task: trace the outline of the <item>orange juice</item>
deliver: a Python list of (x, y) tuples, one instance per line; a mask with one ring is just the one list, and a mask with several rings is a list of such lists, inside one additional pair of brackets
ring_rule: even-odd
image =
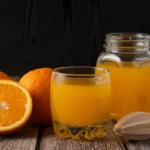
[[(58, 122), (62, 124), (77, 125), (90, 125), (104, 122), (105, 121), (109, 118), (110, 91), (110, 86), (109, 84), (105, 85), (77, 85), (57, 84), (55, 83), (51, 86), (53, 86), (51, 93), (52, 100), (51, 105), (53, 118)], [(57, 94), (53, 94), (54, 89), (56, 92), (57, 90)]]
[(112, 97), (111, 110), (111, 114), (113, 118), (118, 120), (119, 119), (125, 115), (129, 113), (137, 111), (141, 111), (150, 112), (150, 68), (149, 66), (141, 67), (142, 68), (133, 67), (132, 64), (128, 63), (124, 63), (121, 67), (113, 66), (106, 64), (100, 65), (102, 64), (97, 64), (98, 67), (102, 67), (106, 68), (110, 70), (110, 74), (112, 89)]
[[(59, 83), (53, 82), (52, 84), (51, 97), (51, 106), (52, 116), (54, 123), (54, 128), (56, 133), (60, 135), (61, 138), (62, 136), (60, 132), (65, 130), (65, 135), (62, 135), (66, 137), (69, 136), (70, 131), (66, 129), (72, 126), (73, 127), (83, 127), (87, 127), (92, 129), (95, 124), (95, 126), (101, 124), (102, 124), (109, 119), (110, 109), (110, 92), (111, 92), (110, 88), (110, 84), (92, 85), (85, 85), (71, 84), (71, 82), (67, 83)], [(60, 126), (60, 125), (63, 125), (62, 130)], [(85, 132), (87, 130), (83, 131), (87, 134), (90, 134)], [(73, 132), (77, 131), (76, 130), (75, 128)], [(100, 137), (104, 133), (99, 133), (101, 134)]]

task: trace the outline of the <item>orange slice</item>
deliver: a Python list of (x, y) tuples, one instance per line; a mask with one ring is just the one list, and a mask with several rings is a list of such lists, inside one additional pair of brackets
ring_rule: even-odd
[(0, 80), (0, 134), (5, 134), (12, 133), (21, 129), (27, 122), (31, 114), (32, 110), (32, 100), (30, 95), (28, 91), (22, 86), (18, 83), (14, 81), (8, 80)]

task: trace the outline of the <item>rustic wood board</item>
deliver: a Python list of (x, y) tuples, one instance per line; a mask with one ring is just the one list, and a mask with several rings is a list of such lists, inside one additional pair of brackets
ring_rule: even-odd
[(27, 127), (21, 130), (21, 131), (14, 134), (2, 136), (0, 136), (0, 150), (35, 150), (37, 141), (38, 132), (38, 128), (31, 127)]
[(39, 129), (34, 127), (26, 127), (22, 130), (21, 131), (14, 134), (2, 136), (0, 136), (0, 150), (150, 150), (150, 140), (141, 141), (135, 142), (128, 142), (124, 140), (119, 137), (114, 133), (112, 127), (113, 129), (112, 124), (108, 124), (107, 129), (108, 127), (108, 130), (105, 138), (100, 139), (95, 141), (75, 141), (68, 139), (61, 139), (56, 136), (53, 131), (52, 127), (44, 127)]
[(119, 137), (117, 139), (116, 137), (112, 130), (112, 127), (109, 123), (107, 127), (108, 129), (108, 130), (106, 134), (106, 137), (95, 141), (75, 141), (68, 139), (61, 139), (57, 137), (54, 133), (52, 128), (46, 128), (41, 130), (41, 137), (40, 146), (40, 150), (49, 150), (47, 149), (54, 150), (125, 150), (125, 148), (121, 141)]
[(126, 143), (127, 147), (128, 150), (150, 150), (150, 139), (148, 140), (141, 141), (135, 142), (128, 142)]
[(52, 128), (44, 128), (40, 130), (40, 138), (39, 149), (42, 150), (49, 150), (47, 149), (54, 150), (150, 150), (150, 140), (140, 141), (135, 142), (127, 141), (117, 136), (113, 131), (113, 124), (111, 123), (110, 122), (107, 126), (107, 133), (105, 138), (94, 141), (75, 141), (68, 139), (61, 139), (57, 137), (54, 133)]

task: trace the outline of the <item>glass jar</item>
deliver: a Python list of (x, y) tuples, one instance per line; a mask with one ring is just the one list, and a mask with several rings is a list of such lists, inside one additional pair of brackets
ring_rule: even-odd
[(104, 47), (105, 48), (104, 52), (101, 53), (98, 58), (96, 66), (105, 68), (109, 70), (111, 79), (112, 91), (111, 116), (112, 118), (116, 120), (120, 119), (122, 117), (127, 114), (132, 112), (139, 111), (150, 112), (150, 53), (149, 51), (150, 37), (148, 34), (140, 33), (110, 33), (106, 35), (106, 39)]

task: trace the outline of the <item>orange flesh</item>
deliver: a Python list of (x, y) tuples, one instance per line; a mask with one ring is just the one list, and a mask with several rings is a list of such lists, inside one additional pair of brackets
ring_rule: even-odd
[(20, 90), (22, 89), (17, 88), (12, 85), (5, 84), (1, 84), (0, 87), (0, 127), (4, 126), (3, 127), (11, 125), (20, 120), (24, 115), (26, 111), (26, 106), (27, 100), (26, 95)]

